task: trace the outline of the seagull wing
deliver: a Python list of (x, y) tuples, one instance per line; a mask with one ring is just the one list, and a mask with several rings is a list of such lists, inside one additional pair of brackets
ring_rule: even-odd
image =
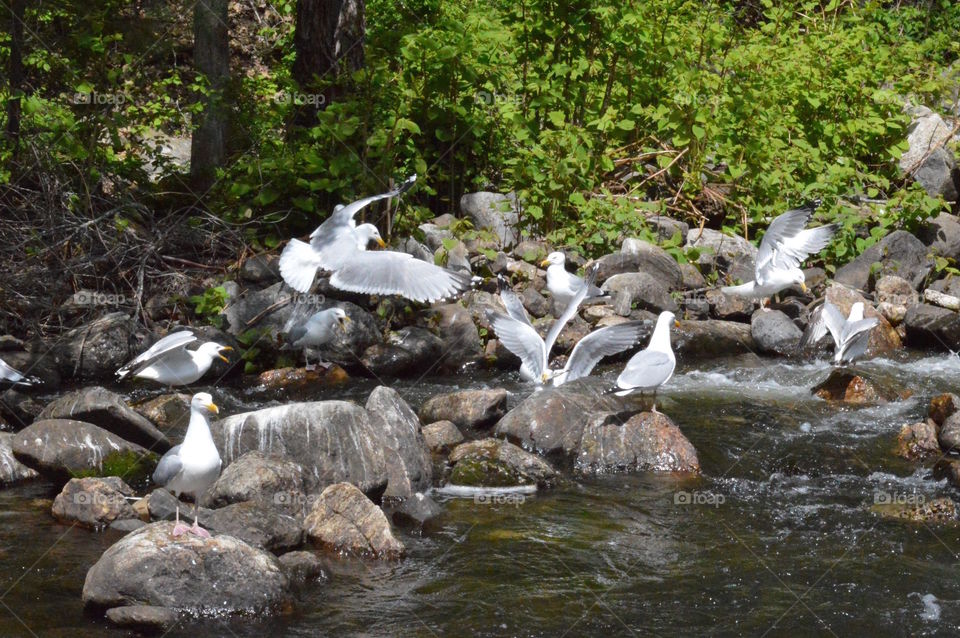
[(837, 347), (841, 344), (844, 327), (847, 322), (837, 307), (831, 303), (826, 301), (814, 311), (798, 346), (801, 349), (816, 343), (829, 331)]
[(761, 277), (763, 272), (773, 263), (776, 250), (786, 238), (794, 236), (803, 231), (813, 212), (812, 207), (804, 207), (785, 212), (771, 222), (761, 241), (756, 260), (756, 279), (762, 283)]
[(140, 371), (146, 367), (168, 356), (172, 356), (175, 351), (180, 350), (179, 355), (183, 355), (183, 349), (188, 345), (196, 341), (198, 339), (191, 330), (183, 330), (168, 335), (159, 340), (148, 349), (124, 366), (116, 371), (119, 381)]
[(758, 251), (755, 274), (757, 282), (762, 284), (769, 280), (775, 272), (781, 272), (797, 268), (811, 254), (819, 252), (829, 243), (839, 225), (833, 224), (811, 229), (804, 229), (816, 207), (812, 205), (786, 212), (775, 219), (764, 236)]
[(182, 469), (182, 462), (179, 455), (182, 444), (173, 447), (162, 456), (152, 476), (153, 482), (158, 485), (163, 486), (167, 485)]
[(0, 381), (6, 381), (15, 384), (32, 385), (38, 381), (38, 380), (32, 377), (28, 377), (23, 374), (11, 366), (1, 359), (0, 360)]
[(311, 245), (316, 252), (321, 253), (333, 243), (342, 237), (344, 233), (352, 229), (354, 216), (362, 209), (374, 202), (384, 199), (398, 196), (407, 191), (416, 181), (415, 173), (397, 188), (388, 192), (367, 197), (353, 202), (336, 210), (310, 235)]
[(851, 362), (863, 355), (868, 347), (870, 333), (875, 326), (879, 324), (879, 320), (875, 316), (857, 321), (849, 322), (844, 326), (841, 343), (838, 347), (838, 353), (835, 358), (839, 362)]
[(499, 295), (508, 315), (512, 318), (528, 325), (532, 325), (528, 315), (520, 299), (512, 289), (507, 281), (502, 275), (498, 275), (498, 289)]
[(548, 332), (545, 342), (546, 351), (548, 361), (551, 350), (564, 326), (573, 318), (582, 302), (589, 294), (591, 288), (595, 288), (594, 282), (599, 268), (599, 264), (595, 264), (590, 270), (587, 275), (584, 285), (579, 288), (561, 315), (554, 323)]
[(547, 351), (544, 341), (530, 324), (524, 323), (502, 313), (488, 312), (487, 316), (498, 338), (508, 350), (518, 357), (530, 372), (534, 379), (541, 380), (547, 365)]
[(593, 331), (576, 344), (564, 368), (566, 382), (589, 375), (592, 370), (602, 358), (616, 354), (629, 348), (639, 341), (646, 326), (646, 322), (636, 321), (606, 327)]
[(665, 352), (648, 349), (640, 351), (630, 359), (617, 380), (617, 387), (627, 390), (634, 389), (649, 389), (656, 388), (664, 383), (672, 376), (675, 366), (675, 358)]
[(456, 297), (471, 287), (472, 277), (468, 274), (452, 271), (414, 258), (409, 254), (392, 251), (358, 251), (354, 245), (350, 254), (342, 253), (330, 278), (330, 284), (339, 289), (358, 293), (388, 295), (399, 295), (414, 301), (429, 302)]

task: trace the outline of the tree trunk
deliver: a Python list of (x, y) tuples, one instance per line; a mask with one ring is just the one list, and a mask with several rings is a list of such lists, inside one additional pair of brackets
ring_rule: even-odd
[[(334, 81), (344, 73), (351, 73), (362, 68), (364, 59), (363, 42), (365, 35), (365, 0), (298, 0), (294, 44), (296, 55), (292, 71), (301, 91), (306, 94), (322, 94), (323, 100), (308, 100), (298, 112), (308, 120), (315, 119), (318, 101), (320, 107), (337, 99), (344, 91), (343, 83)], [(321, 90), (323, 84), (327, 85)]]
[(194, 65), (197, 72), (206, 78), (209, 92), (205, 98), (204, 111), (198, 116), (199, 121), (193, 132), (191, 148), (191, 183), (203, 193), (214, 184), (216, 168), (224, 166), (226, 158), (229, 111), (225, 97), (230, 75), (229, 63), (228, 0), (198, 0), (194, 8)]
[(18, 155), (19, 147), (21, 112), (21, 95), (24, 77), (23, 66), (23, 40), (25, 5), (25, 0), (10, 0), (9, 9), (11, 44), (8, 70), (9, 74), (9, 97), (7, 105), (7, 114), (6, 133), (10, 141), (14, 158)]

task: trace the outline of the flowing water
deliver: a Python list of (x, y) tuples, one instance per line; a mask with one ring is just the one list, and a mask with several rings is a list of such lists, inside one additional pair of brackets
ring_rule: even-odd
[[(810, 395), (809, 388), (829, 374), (826, 363), (800, 364), (746, 357), (682, 367), (662, 394), (659, 408), (673, 418), (697, 448), (704, 475), (694, 480), (652, 475), (612, 475), (571, 479), (555, 490), (508, 498), (435, 496), (444, 506), (444, 516), (422, 535), (398, 532), (409, 553), (401, 563), (325, 558), (325, 580), (302, 591), (293, 614), (277, 618), (220, 618), (183, 622), (167, 636), (370, 636), (791, 635), (954, 635), (960, 628), (960, 580), (957, 576), (960, 525), (911, 523), (883, 519), (869, 510), (875, 502), (928, 499), (956, 492), (925, 469), (895, 458), (891, 450), (901, 425), (922, 419), (931, 395), (959, 389), (960, 359), (953, 355), (912, 355), (861, 364), (866, 372), (915, 393), (910, 399), (877, 407), (838, 409)], [(53, 523), (48, 510), (56, 489), (45, 482), (0, 491), (0, 635), (75, 636), (124, 635), (82, 612), (80, 594), (86, 570), (120, 534), (92, 532)], [(459, 387), (508, 387), (518, 401), (528, 390), (509, 377), (481, 377), (399, 382), (393, 386), (416, 407), (429, 395)], [(314, 397), (364, 400), (374, 384), (366, 381)], [(253, 394), (238, 392), (223, 399), (227, 413), (260, 405)], [(615, 369), (601, 371), (612, 379)]]

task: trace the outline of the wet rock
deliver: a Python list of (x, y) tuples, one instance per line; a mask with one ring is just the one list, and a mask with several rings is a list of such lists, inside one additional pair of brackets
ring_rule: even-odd
[[(922, 242), (907, 231), (899, 230), (888, 235), (865, 251), (852, 261), (837, 270), (835, 276), (836, 282), (864, 291), (870, 290), (876, 279), (888, 275), (897, 275), (908, 281), (914, 289), (919, 289), (933, 270), (934, 265), (928, 249)], [(880, 263), (880, 270), (874, 269), (873, 263)]]
[(40, 401), (28, 394), (29, 390), (21, 391), (12, 387), (0, 393), (0, 425), (5, 423), (9, 429), (18, 430), (27, 426), (35, 420), (44, 407)]
[(751, 243), (741, 237), (727, 235), (715, 230), (705, 228), (689, 232), (685, 244), (685, 248), (699, 248), (701, 252), (696, 261), (700, 268), (701, 272), (707, 273), (715, 271), (725, 272), (735, 278), (741, 278), (745, 275), (748, 279), (752, 278), (757, 250)]
[(446, 454), (454, 448), (455, 446), (464, 441), (464, 436), (453, 422), (446, 420), (441, 420), (422, 427), (423, 434), (427, 447), (435, 454)]
[[(40, 385), (35, 387), (39, 387), (46, 391), (54, 391), (60, 388), (62, 380), (60, 371), (57, 365), (56, 357), (49, 356), (47, 347), (41, 344), (33, 345), (34, 350), (23, 350), (23, 343), (12, 344), (15, 349), (11, 350), (3, 350), (2, 357), (6, 363), (17, 370), (40, 380)], [(26, 389), (23, 385), (18, 388)]]
[(147, 524), (142, 520), (138, 518), (133, 519), (129, 518), (123, 519), (115, 520), (108, 525), (108, 529), (125, 534), (144, 527)]
[(419, 413), (421, 422), (426, 423), (447, 420), (462, 428), (483, 428), (492, 425), (506, 413), (507, 393), (505, 389), (494, 389), (492, 390), (467, 390), (438, 395), (430, 398), (421, 407)]
[(449, 484), (476, 487), (508, 487), (528, 485), (536, 485), (540, 487), (551, 487), (558, 479), (558, 474), (547, 462), (535, 455), (525, 451), (519, 447), (501, 439), (488, 438), (481, 440), (464, 443), (456, 447), (449, 456), (448, 462), (452, 467), (449, 478)]
[(278, 560), (291, 583), (297, 587), (301, 587), (312, 581), (320, 580), (324, 578), (323, 564), (314, 553), (307, 551), (292, 551), (281, 555)]
[(960, 488), (960, 459), (952, 456), (945, 456), (937, 460), (933, 469), (933, 475), (936, 480), (941, 480), (946, 479), (951, 486)]
[(787, 315), (778, 310), (759, 310), (754, 313), (751, 322), (751, 335), (756, 345), (762, 352), (783, 355), (792, 354), (796, 351), (803, 333)]
[[(284, 325), (291, 315), (296, 304), (295, 299), (297, 293), (283, 284), (281, 280), (263, 289), (247, 288), (231, 299), (221, 314), (226, 321), (226, 333), (236, 337), (253, 328), (267, 330), (274, 334), (282, 332)], [(268, 341), (263, 339), (261, 343)]]
[(903, 503), (876, 503), (870, 508), (873, 512), (887, 518), (923, 523), (939, 523), (956, 521), (958, 517), (958, 509), (956, 503), (951, 499), (947, 497), (936, 498), (928, 501), (918, 494), (915, 498), (908, 499)]
[(418, 327), (407, 327), (390, 334), (386, 343), (373, 345), (365, 351), (362, 359), (363, 365), (377, 376), (399, 376), (407, 372), (427, 369), (440, 358), (443, 352), (443, 341), (428, 330)]
[(93, 424), (122, 438), (147, 448), (163, 453), (171, 447), (170, 440), (147, 419), (128, 406), (120, 396), (99, 386), (84, 388), (64, 395), (48, 404), (38, 416), (37, 420), (60, 419), (70, 419)]
[(174, 521), (179, 507), (181, 521), (192, 522), (195, 514), (204, 522), (214, 511), (205, 507), (199, 507), (196, 512), (194, 505), (179, 501), (173, 494), (163, 488), (157, 488), (135, 504), (133, 508), (141, 514), (143, 507), (140, 503), (146, 502), (147, 520), (161, 520)]
[(676, 425), (666, 416), (660, 413), (642, 412), (623, 422), (615, 415), (607, 414), (596, 415), (585, 428), (575, 466), (578, 471), (588, 473), (621, 472), (664, 472), (699, 473), (700, 467), (696, 452), (693, 446)]
[(92, 424), (64, 419), (39, 420), (15, 435), (12, 441), (12, 451), (17, 460), (44, 475), (60, 481), (79, 476), (122, 476), (131, 481), (150, 473), (158, 459), (157, 455)]
[(752, 336), (750, 325), (731, 321), (707, 320), (703, 321), (682, 321), (679, 328), (672, 329), (672, 338), (674, 350), (679, 359), (699, 359), (755, 352), (757, 348)]
[(460, 208), (464, 215), (472, 221), (475, 228), (488, 230), (493, 233), (502, 248), (508, 248), (517, 243), (518, 237), (517, 226), (519, 222), (519, 215), (516, 208), (516, 196), (512, 193), (506, 195), (492, 192), (465, 193), (460, 200)]
[(225, 468), (202, 502), (209, 507), (217, 508), (236, 503), (252, 501), (267, 504), (284, 513), (296, 516), (302, 515), (305, 499), (304, 472), (300, 464), (278, 455), (268, 454), (258, 451), (251, 451), (241, 456)]
[(421, 530), (428, 523), (441, 515), (442, 511), (441, 507), (429, 496), (418, 491), (409, 497), (403, 498), (391, 498), (385, 497), (383, 503), (383, 511), (397, 527)]
[(136, 341), (134, 337), (135, 322), (123, 312), (114, 312), (99, 318), (83, 326), (68, 331), (63, 337), (55, 351), (62, 375), (67, 378), (91, 380), (113, 378), (116, 370), (132, 358), (138, 352), (134, 352)]
[(957, 350), (960, 345), (960, 313), (928, 304), (917, 304), (908, 309), (903, 322), (905, 328), (907, 341), (911, 347), (919, 348), (926, 347), (941, 350)]
[(218, 508), (201, 517), (201, 525), (213, 534), (232, 536), (254, 547), (266, 549), (275, 553), (294, 549), (302, 544), (302, 527), (297, 518), (281, 512), (266, 503), (255, 501), (245, 501)]
[(826, 290), (825, 299), (836, 306), (844, 316), (848, 316), (853, 304), (859, 302), (864, 303), (864, 316), (868, 318), (873, 317), (878, 319), (878, 325), (871, 331), (865, 356), (869, 358), (883, 355), (901, 349), (903, 345), (897, 332), (882, 314), (875, 310), (870, 302), (860, 293), (845, 286), (833, 284)]
[(711, 313), (716, 319), (740, 322), (750, 320), (753, 314), (755, 305), (753, 300), (735, 295), (728, 295), (716, 288), (705, 291), (704, 296), (709, 305)]
[(710, 313), (710, 304), (701, 296), (687, 297), (681, 300), (681, 313), (677, 315), (688, 320), (703, 320), (708, 318)]
[(528, 284), (520, 295), (521, 300), (525, 308), (532, 316), (540, 318), (545, 316), (551, 312), (552, 303), (532, 286)]
[(945, 419), (940, 428), (938, 438), (940, 446), (946, 451), (960, 451), (960, 413), (954, 413)]
[(123, 537), (107, 550), (88, 572), (83, 588), (83, 602), (88, 608), (101, 609), (144, 604), (179, 609), (192, 614), (241, 612), (259, 614), (279, 611), (289, 606), (291, 599), (289, 580), (276, 559), (270, 554), (229, 536), (220, 536), (204, 539), (188, 534), (176, 538), (172, 536), (173, 526), (172, 522), (159, 522), (146, 526)]
[(347, 483), (338, 483), (329, 486), (320, 494), (304, 521), (303, 528), (308, 540), (330, 551), (355, 555), (391, 559), (400, 558), (405, 552), (405, 546), (394, 537), (385, 514), (357, 488)]
[(133, 405), (135, 410), (150, 421), (170, 439), (176, 441), (182, 440), (189, 423), (191, 395), (180, 392), (161, 395)]
[(680, 290), (683, 286), (683, 274), (676, 260), (661, 247), (639, 239), (628, 238), (624, 240), (621, 246), (621, 254), (630, 256), (636, 264), (635, 272), (640, 272), (648, 274), (659, 282), (669, 291)]
[(667, 310), (674, 312), (678, 311), (678, 306), (661, 281), (653, 276), (643, 272), (616, 274), (605, 281), (601, 289), (611, 294), (616, 311), (623, 316), (628, 315), (631, 309), (635, 307), (657, 313)]
[(245, 281), (257, 284), (269, 284), (280, 280), (281, 276), (279, 268), (279, 256), (275, 254), (258, 254), (245, 259), (240, 269), (240, 277)]
[(900, 391), (895, 388), (885, 386), (847, 369), (837, 368), (832, 371), (826, 380), (817, 385), (812, 389), (812, 393), (828, 401), (855, 405), (874, 404), (883, 404), (900, 399), (908, 398), (910, 391)]
[(257, 377), (257, 384), (261, 390), (288, 395), (295, 395), (314, 392), (318, 387), (334, 387), (346, 383), (349, 379), (349, 375), (343, 368), (336, 364), (332, 364), (325, 368), (319, 366), (314, 369), (288, 367), (264, 371)]
[(12, 448), (12, 442), (15, 434), (4, 432), (0, 432), (0, 485), (6, 486), (33, 479), (39, 477), (39, 473), (18, 461), (14, 456)]
[(483, 346), (477, 328), (472, 319), (470, 312), (458, 304), (446, 304), (432, 308), (431, 312), (439, 333), (442, 343), (441, 355), (437, 363), (441, 368), (449, 370), (456, 370), (465, 365), (479, 360), (483, 351)]
[(896, 454), (901, 457), (912, 460), (920, 459), (940, 453), (940, 446), (938, 442), (937, 427), (932, 419), (927, 420), (912, 424), (904, 425), (898, 435), (896, 447)]
[(55, 519), (63, 523), (75, 524), (94, 529), (101, 529), (117, 520), (139, 518), (126, 497), (134, 495), (133, 489), (116, 476), (100, 478), (90, 478), (70, 479), (55, 499), (52, 506), (52, 513)]
[(160, 633), (172, 629), (179, 621), (180, 615), (178, 611), (167, 607), (143, 605), (133, 605), (124, 607), (115, 607), (107, 610), (105, 615), (108, 621), (117, 626), (144, 633)]
[(928, 411), (928, 417), (933, 420), (936, 425), (941, 426), (945, 421), (949, 417), (960, 410), (960, 398), (956, 394), (948, 393), (944, 393), (931, 399), (930, 405)]
[(388, 482), (384, 497), (410, 497), (415, 493), (429, 488), (432, 483), (432, 463), (430, 451), (421, 432), (421, 424), (417, 416), (396, 391), (385, 386), (379, 386), (372, 391), (365, 406), (374, 428), (383, 432), (386, 449), (386, 461), (388, 476)]

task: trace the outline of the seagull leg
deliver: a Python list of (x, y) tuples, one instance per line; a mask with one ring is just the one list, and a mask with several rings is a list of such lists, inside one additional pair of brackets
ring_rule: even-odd
[(174, 537), (178, 537), (188, 532), (190, 528), (181, 522), (179, 518), (179, 498), (178, 498), (176, 510), (176, 516), (175, 525), (173, 529), (172, 534)]
[(770, 300), (770, 298), (763, 298), (760, 302), (760, 308), (762, 312), (770, 312), (771, 310), (769, 306)]
[(194, 521), (193, 525), (189, 530), (190, 532), (199, 537), (204, 538), (210, 538), (211, 536), (208, 531), (199, 526), (198, 521), (199, 497), (197, 497), (194, 506)]
[(310, 371), (314, 370), (316, 366), (309, 363), (309, 358), (308, 351), (304, 348), (305, 368), (306, 371)]

